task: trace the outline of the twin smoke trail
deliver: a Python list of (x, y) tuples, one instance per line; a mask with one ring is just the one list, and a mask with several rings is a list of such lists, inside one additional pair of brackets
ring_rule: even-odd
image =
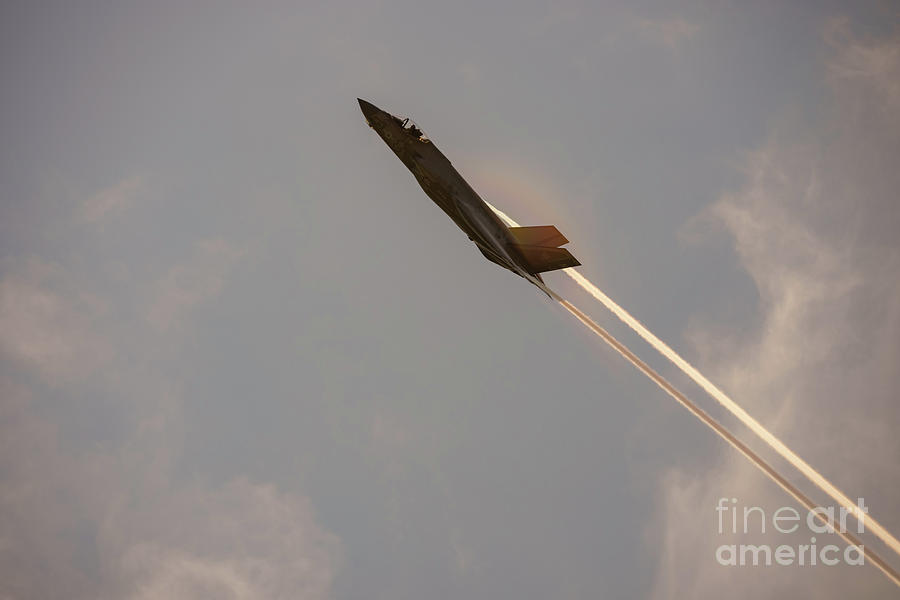
[(896, 553), (900, 554), (900, 542), (885, 528), (871, 516), (863, 516), (858, 506), (822, 475), (789, 448), (701, 373), (617, 304), (579, 273), (567, 268), (564, 272), (581, 287), (599, 301), (688, 376), (803, 474), (859, 520), (865, 519), (866, 526)]
[[(738, 438), (685, 396), (614, 337), (568, 301), (558, 298), (561, 305), (593, 332), (601, 338), (701, 421), (747, 458), (768, 477), (782, 488), (808, 510), (825, 526), (831, 525), (822, 512), (812, 510), (818, 506)], [(861, 540), (851, 533), (835, 527), (834, 532), (841, 536), (847, 543), (861, 548), (865, 558), (881, 570), (893, 582), (900, 587), (900, 575), (876, 553), (869, 548), (864, 546)]]
[[(626, 311), (579, 273), (571, 269), (564, 269), (565, 273), (695, 382), (809, 479), (859, 520), (863, 520), (872, 532), (900, 555), (900, 542), (871, 516), (863, 516), (858, 506), (822, 475), (802, 459), (697, 370)], [(611, 335), (570, 303), (557, 296), (557, 300), (573, 315), (714, 431), (750, 460), (771, 479), (810, 511), (816, 505), (749, 448), (710, 416), (694, 404)], [(900, 587), (900, 575), (870, 549), (866, 547), (864, 555)], [(497, 208), (487, 203), (508, 226), (519, 227), (518, 223)], [(838, 532), (849, 544), (860, 545), (860, 541), (852, 534)], [(824, 518), (816, 512), (818, 518), (824, 522)]]

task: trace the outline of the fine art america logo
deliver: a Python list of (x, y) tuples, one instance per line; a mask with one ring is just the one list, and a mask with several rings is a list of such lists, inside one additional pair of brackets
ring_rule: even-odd
[[(865, 561), (864, 546), (848, 545), (842, 550), (838, 545), (817, 543), (816, 534), (847, 533), (847, 515), (852, 514), (857, 518), (856, 533), (863, 533), (867, 508), (862, 497), (858, 499), (856, 510), (851, 512), (841, 506), (837, 517), (833, 507), (818, 507), (811, 510), (803, 517), (799, 511), (790, 506), (780, 507), (769, 515), (759, 506), (738, 507), (736, 498), (719, 498), (716, 508), (719, 534), (765, 534), (770, 531), (785, 534), (795, 534), (804, 522), (811, 535), (808, 543), (795, 545), (782, 544), (774, 546), (767, 544), (722, 544), (716, 549), (715, 556), (718, 563), (724, 566), (770, 566), (774, 564), (784, 566), (812, 566), (821, 565), (832, 566), (842, 562), (849, 565), (863, 565)], [(826, 520), (828, 525), (821, 523), (820, 518)]]

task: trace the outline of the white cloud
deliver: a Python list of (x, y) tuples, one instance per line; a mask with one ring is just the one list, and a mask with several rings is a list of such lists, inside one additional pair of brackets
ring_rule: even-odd
[(84, 201), (80, 207), (79, 218), (83, 221), (89, 223), (96, 223), (102, 220), (108, 215), (125, 209), (133, 203), (137, 197), (145, 190), (146, 184), (144, 177), (140, 175), (134, 175), (98, 192)]
[[(761, 328), (745, 339), (721, 339), (702, 326), (692, 332), (705, 370), (751, 412), (851, 496), (864, 496), (874, 516), (896, 533), (899, 526), (894, 509), (900, 502), (897, 429), (900, 420), (895, 390), (900, 389), (900, 259), (900, 241), (896, 236), (900, 213), (895, 194), (899, 188), (900, 108), (895, 95), (900, 66), (900, 37), (859, 41), (834, 21), (827, 31), (835, 53), (826, 68), (833, 93), (833, 103), (820, 132), (781, 132), (748, 158), (746, 186), (716, 202), (706, 215), (733, 236), (736, 252), (760, 292)], [(718, 566), (713, 553), (720, 543), (798, 543), (782, 535), (716, 536), (716, 499), (736, 496), (742, 504), (775, 507), (794, 504), (744, 461), (723, 447), (724, 462), (710, 472), (690, 478), (676, 471), (664, 482), (657, 540), (665, 550), (656, 574), (655, 597), (761, 597), (803, 595), (821, 597), (883, 597), (897, 591), (875, 567), (735, 568)], [(820, 503), (828, 505), (828, 498), (806, 485)]]
[(103, 304), (96, 296), (76, 290), (59, 266), (35, 258), (27, 260), (5, 260), (6, 274), (0, 282), (0, 348), (6, 356), (36, 369), (49, 381), (69, 381), (87, 376), (111, 358), (112, 349), (109, 342), (97, 329), (96, 324), (104, 310)]
[[(869, 109), (876, 109), (880, 117), (900, 109), (900, 48), (894, 38), (859, 40), (854, 37), (848, 19), (838, 18), (830, 21), (826, 27), (826, 38), (837, 51), (836, 58), (829, 63), (828, 70), (832, 83), (845, 102), (849, 99), (854, 103), (851, 107), (854, 111)], [(895, 121), (883, 123), (890, 128), (896, 130), (900, 124)]]
[(329, 598), (339, 554), (338, 540), (316, 523), (311, 507), (305, 498), (282, 493), (271, 486), (254, 484), (244, 479), (237, 479), (218, 489), (186, 488), (160, 498), (160, 502), (145, 506), (142, 512), (123, 511), (107, 522), (105, 528), (110, 562), (116, 562), (124, 581), (121, 588), (126, 597), (143, 600), (191, 598), (299, 598), (318, 600)]
[(341, 557), (340, 541), (317, 523), (311, 503), (303, 496), (238, 477), (222, 485), (182, 484), (171, 477), (182, 433), (181, 400), (164, 389), (168, 384), (149, 374), (133, 373), (122, 386), (131, 393), (118, 398), (118, 403), (132, 408), (135, 418), (122, 443), (108, 448), (73, 449), (62, 428), (37, 410), (35, 391), (7, 376), (0, 379), (0, 598), (126, 598), (145, 600), (191, 598), (305, 598), (315, 600), (328, 599)]
[(221, 290), (228, 272), (236, 261), (243, 255), (244, 251), (233, 247), (222, 239), (210, 239), (196, 242), (192, 256), (185, 262), (174, 266), (157, 281), (152, 292), (152, 300), (146, 315), (148, 321), (158, 330), (165, 331), (180, 320), (194, 307), (216, 296)]
[(125, 449), (114, 453), (86, 452), (71, 454), (60, 445), (58, 428), (31, 410), (28, 390), (5, 379), (0, 381), (2, 427), (0, 431), (0, 474), (0, 597), (177, 599), (182, 598), (307, 598), (311, 600), (328, 599), (340, 557), (339, 540), (318, 525), (308, 499), (240, 478), (218, 487), (180, 486), (158, 476), (156, 452), (164, 452), (165, 431), (135, 452)]
[[(160, 373), (155, 362), (151, 329), (133, 326), (131, 305), (120, 306), (85, 290), (84, 283), (48, 261), (6, 259), (0, 287), (0, 349), (8, 363), (0, 373), (0, 598), (128, 598), (138, 600), (192, 598), (328, 598), (340, 560), (340, 541), (317, 523), (312, 505), (305, 496), (236, 476), (224, 484), (182, 483), (174, 477), (185, 429), (179, 380)], [(230, 265), (241, 253), (222, 240), (199, 242), (191, 259), (168, 270), (157, 282), (151, 324), (166, 327), (221, 291)], [(71, 417), (80, 399), (86, 410), (96, 410), (101, 403), (83, 399), (111, 395), (104, 405), (114, 407), (115, 416), (95, 415), (105, 433), (87, 447), (72, 430)], [(58, 386), (47, 397), (46, 383)]]

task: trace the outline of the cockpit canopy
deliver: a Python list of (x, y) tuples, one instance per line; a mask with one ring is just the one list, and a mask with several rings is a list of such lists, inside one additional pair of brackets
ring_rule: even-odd
[(394, 116), (392, 117), (406, 134), (420, 141), (428, 141), (427, 137), (417, 125), (408, 118), (401, 118)]

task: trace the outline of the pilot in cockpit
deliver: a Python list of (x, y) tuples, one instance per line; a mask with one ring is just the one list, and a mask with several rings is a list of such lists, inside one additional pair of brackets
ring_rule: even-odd
[(423, 139), (423, 133), (415, 124), (411, 122), (409, 118), (406, 118), (402, 120), (397, 117), (394, 117), (395, 121), (399, 124), (404, 131), (405, 132), (417, 139)]
[(423, 133), (414, 123), (410, 123), (407, 131), (413, 136), (418, 139), (422, 138)]

